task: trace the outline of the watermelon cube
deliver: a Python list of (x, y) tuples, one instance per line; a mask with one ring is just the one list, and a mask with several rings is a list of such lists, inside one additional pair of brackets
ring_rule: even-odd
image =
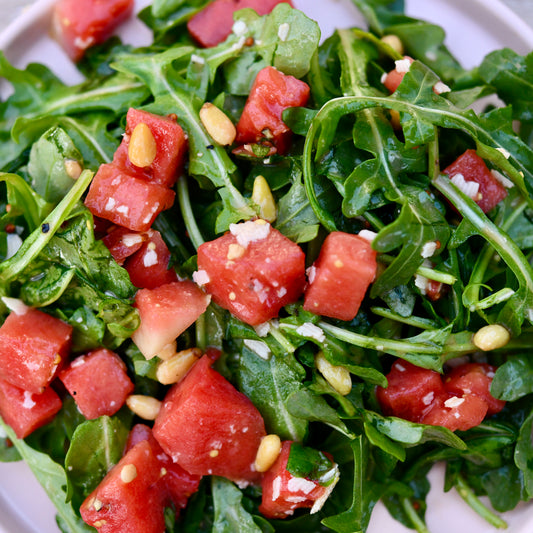
[(71, 339), (72, 327), (42, 311), (22, 305), (16, 312), (12, 311), (0, 328), (0, 378), (5, 380), (18, 387), (33, 393), (40, 393), (50, 384), (69, 352)]
[(121, 408), (129, 394), (133, 392), (134, 386), (127, 374), (126, 366), (119, 356), (107, 349), (103, 348), (75, 358), (65, 369), (59, 373), (59, 377), (68, 391), (73, 397), (81, 413), (88, 419), (94, 419), (103, 415), (111, 416)]
[[(142, 110), (130, 108), (127, 113), (125, 134), (114, 156), (113, 163), (135, 176), (166, 187), (172, 187), (175, 183), (183, 165), (188, 145), (185, 134), (175, 117), (158, 115)], [(147, 167), (141, 168), (132, 164), (128, 156), (128, 152), (131, 135), (135, 127), (143, 122), (150, 130), (154, 138), (156, 146), (156, 155), (152, 163)]]
[(132, 255), (141, 248), (147, 237), (146, 233), (136, 232), (120, 226), (112, 226), (112, 228), (102, 239), (102, 241), (109, 250), (116, 262), (120, 265), (122, 265), (126, 259)]
[(101, 533), (115, 533), (119, 531), (131, 533), (164, 533), (165, 529), (164, 512), (164, 503), (165, 495), (160, 482), (162, 472), (160, 462), (147, 440), (138, 443), (125, 454), (122, 458), (108, 473), (96, 488), (85, 500), (81, 506), (80, 510), (83, 520), (89, 525), (95, 528)]
[(309, 283), (305, 292), (304, 309), (313, 313), (342, 320), (352, 320), (356, 316), (367, 289), (376, 276), (376, 253), (367, 240), (357, 235), (340, 232), (332, 232), (326, 238), (321, 248), (319, 256), (309, 271)]
[(198, 250), (198, 270), (195, 279), (202, 284), (217, 304), (228, 310), (241, 320), (251, 325), (257, 325), (277, 316), (283, 306), (298, 300), (302, 293), (305, 285), (305, 255), (301, 248), (267, 223), (262, 220), (254, 222), (250, 221), (239, 224), (232, 225), (229, 232), (213, 241), (202, 244)]
[(140, 289), (135, 296), (135, 307), (139, 310), (140, 320), (140, 327), (132, 334), (132, 339), (144, 356), (149, 359), (158, 354), (162, 348), (173, 341), (199, 318), (201, 314), (205, 312), (210, 301), (210, 297), (206, 294), (192, 281), (185, 280), (170, 283), (151, 289)]
[(10, 425), (19, 439), (24, 438), (40, 427), (52, 420), (62, 406), (62, 402), (58, 395), (50, 386), (40, 393), (33, 393), (19, 388), (0, 378), (0, 415), (6, 424)]
[(92, 182), (84, 203), (94, 215), (134, 231), (142, 232), (148, 230), (159, 213), (173, 205), (175, 193), (168, 188), (136, 177), (115, 164), (101, 164)]
[(177, 463), (190, 473), (200, 475), (218, 475), (237, 482), (256, 482), (261, 475), (253, 467), (260, 442), (266, 433), (263, 418), (252, 402), (220, 374), (211, 367), (212, 360), (205, 354), (192, 368), (182, 381), (172, 386), (165, 398), (161, 410), (154, 423), (153, 434), (165, 452)]

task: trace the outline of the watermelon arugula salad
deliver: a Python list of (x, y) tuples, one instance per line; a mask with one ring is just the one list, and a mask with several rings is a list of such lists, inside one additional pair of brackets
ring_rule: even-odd
[(401, 524), (424, 533), (430, 470), (438, 461), (446, 464), (444, 491), (455, 487), (465, 503), (495, 528), (505, 527), (505, 512), (533, 498), (533, 327), (533, 115), (533, 55), (521, 56), (507, 48), (489, 53), (476, 68), (465, 70), (447, 49), (441, 28), (405, 15), (402, 1), (352, 0), (367, 20), (367, 28), (342, 29), (321, 40), (320, 26), (286, 0), (156, 0), (137, 15), (153, 33), (152, 44), (135, 49), (112, 35), (133, 12), (133, 0), (56, 0), (53, 33), (87, 81), (67, 86), (45, 65), (31, 64), (21, 71), (0, 54), (0, 74), (13, 88), (0, 106), (0, 461), (25, 460), (57, 508), (57, 526), (63, 532), (320, 532), (365, 532), (378, 500)]

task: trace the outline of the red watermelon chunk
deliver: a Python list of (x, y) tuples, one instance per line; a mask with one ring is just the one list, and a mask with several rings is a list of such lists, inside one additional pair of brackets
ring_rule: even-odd
[(383, 76), (382, 84), (389, 90), (390, 93), (394, 93), (402, 81), (405, 75), (409, 70), (410, 66), (414, 61), (414, 59), (408, 56), (404, 56), (402, 59), (395, 62), (395, 68)]
[(478, 156), (475, 150), (469, 149), (456, 159), (453, 163), (443, 170), (451, 178), (460, 174), (464, 179), (465, 182), (474, 182), (479, 185), (478, 193), (473, 198), (482, 210), (486, 213), (493, 209), (497, 204), (507, 196), (507, 191), (505, 187), (493, 174), (489, 169), (482, 158)]
[(304, 82), (292, 76), (285, 74), (273, 67), (265, 67), (257, 75), (236, 128), (237, 132), (236, 142), (240, 144), (265, 142), (276, 147), (280, 154), (286, 153), (290, 145), (292, 133), (288, 126), (282, 121), (282, 112), (289, 107), (305, 106), (308, 100), (310, 92), (309, 86)]
[(135, 424), (131, 430), (126, 447), (126, 452), (138, 443), (144, 440), (149, 442), (153, 452), (160, 461), (164, 473), (161, 478), (160, 482), (166, 490), (169, 500), (177, 511), (186, 507), (187, 502), (190, 496), (198, 490), (201, 476), (191, 474), (185, 470), (178, 464), (173, 462), (169, 456), (164, 452), (153, 435), (150, 427), (143, 424)]
[(205, 285), (205, 289), (213, 296), (213, 300), (219, 305), (230, 311), (237, 317), (248, 324), (257, 325), (277, 316), (282, 307), (298, 300), (302, 293), (305, 283), (305, 256), (300, 247), (264, 221), (263, 220), (232, 225), (229, 232), (213, 241), (202, 244), (198, 250), (198, 271), (195, 276), (196, 281)]
[(132, 255), (141, 248), (147, 237), (146, 233), (135, 232), (123, 227), (118, 226), (114, 226), (105, 237), (102, 238), (102, 241), (109, 250), (116, 262), (121, 266), (127, 258)]
[(152, 289), (140, 289), (135, 296), (135, 307), (139, 310), (140, 320), (140, 327), (132, 334), (132, 339), (144, 356), (149, 359), (158, 354), (162, 348), (173, 341), (199, 318), (209, 305), (210, 299), (198, 286), (191, 281), (175, 281)]
[(159, 481), (162, 475), (160, 463), (148, 441), (141, 441), (128, 451), (122, 458), (108, 473), (93, 492), (86, 499), (81, 506), (80, 510), (83, 520), (89, 525), (96, 528), (101, 533), (115, 533), (119, 531), (131, 533), (165, 533), (164, 510), (165, 494)]
[(297, 508), (311, 508), (321, 498), (327, 497), (327, 488), (316, 481), (304, 478), (297, 478), (287, 470), (287, 466), (292, 442), (284, 440), (280, 454), (274, 464), (265, 474), (261, 482), (262, 492), (262, 500), (259, 510), (264, 516), (270, 519), (282, 519), (293, 514)]
[(56, 37), (66, 52), (73, 61), (79, 61), (83, 56), (87, 48), (105, 41), (112, 35), (117, 26), (132, 15), (135, 0), (58, 0), (54, 6), (53, 23)]
[[(125, 134), (121, 143), (115, 153), (113, 162), (118, 166), (137, 177), (145, 179), (153, 183), (168, 187), (172, 187), (175, 183), (183, 164), (188, 145), (186, 137), (175, 117), (158, 115), (142, 110), (130, 108), (127, 113), (127, 122)], [(147, 124), (155, 140), (157, 149), (155, 158), (150, 166), (143, 168), (133, 165), (128, 158), (128, 152), (130, 137), (136, 126), (141, 123)]]
[(69, 352), (72, 327), (58, 319), (39, 310), (27, 307), (22, 304), (18, 310), (10, 313), (0, 329), (0, 378), (5, 380), (25, 390), (35, 393), (40, 393), (49, 385)]
[(10, 425), (19, 439), (24, 438), (40, 427), (49, 422), (62, 407), (62, 401), (54, 390), (49, 387), (45, 389), (42, 393), (33, 393), (19, 388), (0, 378), (0, 415), (6, 424)]
[(178, 280), (177, 274), (173, 269), (169, 269), (169, 263), (171, 258), (171, 254), (166, 244), (157, 230), (149, 230), (145, 234), (145, 239), (139, 250), (126, 260), (123, 267), (128, 271), (132, 284), (139, 288), (144, 288), (153, 289), (161, 285), (167, 284)]
[(159, 414), (154, 423), (153, 434), (165, 452), (176, 462), (189, 472), (199, 475), (218, 475), (237, 482), (256, 482), (260, 476), (253, 467), (258, 447), (262, 438), (266, 434), (262, 416), (253, 404), (245, 395), (238, 391), (220, 374), (211, 368), (212, 360), (205, 354), (192, 368), (182, 381), (172, 387), (167, 394)]
[(377, 265), (376, 260), (376, 253), (367, 240), (359, 236), (342, 232), (331, 232), (323, 243), (319, 256), (309, 271), (309, 284), (305, 292), (304, 309), (316, 314), (344, 320), (352, 320), (357, 314), (368, 287), (375, 277)]
[(127, 374), (126, 366), (119, 356), (107, 349), (103, 348), (78, 357), (71, 362), (69, 366), (59, 373), (59, 377), (69, 392), (73, 397), (81, 413), (88, 419), (94, 419), (103, 415), (113, 416), (122, 406), (128, 395), (133, 392), (134, 386)]
[(109, 220), (114, 223), (134, 231), (142, 232), (148, 230), (159, 213), (173, 205), (175, 193), (166, 187), (139, 178), (131, 174), (112, 163), (101, 165), (92, 182), (89, 191), (85, 200), (85, 204), (94, 215)]
[(260, 15), (265, 15), (271, 12), (276, 5), (283, 2), (287, 3), (292, 6), (291, 0), (215, 0), (209, 4), (190, 19), (187, 25), (190, 35), (203, 47), (212, 47), (224, 41), (231, 33), (234, 21), (233, 16), (234, 12), (246, 8), (252, 8)]

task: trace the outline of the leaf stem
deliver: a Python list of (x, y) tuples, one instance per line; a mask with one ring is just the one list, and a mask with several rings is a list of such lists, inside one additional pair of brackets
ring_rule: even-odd
[(191, 204), (188, 185), (186, 176), (182, 175), (178, 180), (177, 185), (178, 200), (188, 235), (195, 249), (198, 249), (200, 245), (205, 242), (198, 226), (196, 220)]
[(411, 502), (408, 498), (401, 498), (401, 504), (403, 509), (410, 521), (415, 530), (419, 533), (430, 533), (428, 529), (423, 521), (417, 513), (414, 508)]
[(485, 506), (468, 485), (463, 477), (459, 473), (455, 479), (455, 487), (458, 493), (465, 502), (478, 514), (493, 526), (499, 529), (507, 529), (507, 523)]

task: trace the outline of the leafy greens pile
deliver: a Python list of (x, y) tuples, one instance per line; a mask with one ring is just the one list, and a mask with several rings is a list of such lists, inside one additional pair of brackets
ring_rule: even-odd
[[(493, 525), (501, 528), (503, 520), (478, 499), (486, 494), (495, 510), (504, 512), (533, 497), (533, 364), (528, 353), (533, 346), (533, 273), (530, 261), (533, 248), (533, 53), (523, 57), (508, 49), (491, 52), (476, 69), (465, 71), (445, 47), (442, 28), (404, 15), (402, 2), (352, 0), (368, 21), (369, 30), (343, 29), (321, 43), (318, 24), (285, 4), (262, 18), (249, 9), (236, 13), (247, 29), (246, 36), (231, 34), (225, 42), (211, 49), (196, 49), (186, 33), (185, 22), (206, 4), (206, 0), (157, 0), (139, 15), (155, 36), (151, 46), (135, 49), (114, 39), (91, 50), (79, 66), (88, 81), (67, 87), (46, 66), (33, 64), (19, 71), (0, 54), (0, 75), (13, 85), (13, 93), (0, 104), (0, 258), (0, 295), (20, 298), (74, 326), (73, 352), (80, 353), (103, 345), (123, 355), (139, 393), (162, 397), (165, 390), (155, 379), (154, 361), (146, 361), (128, 338), (139, 324), (132, 301), (136, 288), (94, 234), (92, 217), (80, 202), (99, 164), (110, 161), (120, 140), (128, 107), (140, 107), (159, 114), (175, 113), (188, 135), (190, 148), (186, 175), (178, 181), (176, 206), (160, 215), (155, 223), (170, 249), (174, 267), (185, 277), (195, 271), (195, 249), (228, 229), (229, 224), (257, 216), (259, 208), (250, 198), (254, 177), (265, 176), (278, 202), (277, 229), (304, 248), (310, 265), (328, 231), (375, 230), (380, 272), (356, 318), (349, 323), (326, 319), (304, 312), (299, 303), (287, 307), (265, 337), (214, 304), (178, 341), (180, 347), (220, 347), (224, 353), (216, 368), (250, 398), (263, 415), (268, 431), (332, 454), (341, 468), (341, 480), (320, 513), (269, 523), (256, 511), (260, 495), (255, 487), (241, 489), (221, 478), (205, 479), (179, 519), (168, 509), (167, 531), (267, 532), (291, 530), (348, 533), (366, 530), (375, 503), (381, 499), (395, 519), (423, 533), (429, 470), (436, 461), (446, 461), (445, 491), (455, 486), (463, 498)], [(481, 326), (501, 323), (513, 333), (508, 346), (482, 356), (499, 367), (492, 386), (493, 396), (509, 401), (501, 413), (464, 433), (382, 416), (374, 394), (396, 356), (439, 372), (450, 358), (480, 355), (471, 337)], [(0, 461), (25, 460), (54, 501), (61, 531), (89, 531), (78, 516), (79, 505), (121, 455), (134, 416), (125, 409), (115, 416), (86, 421), (68, 398), (56, 419), (21, 442), (5, 424), (6, 437), (0, 438)], [(287, 109), (283, 118), (296, 134), (288, 156), (266, 156), (263, 146), (253, 145), (254, 156), (239, 156), (213, 143), (199, 120), (199, 108), (210, 100), (237, 121), (256, 73), (268, 64), (310, 83), (312, 97), (308, 108)], [(475, 148), (488, 164), (513, 183), (506, 198), (487, 216), (440, 171), (468, 148)], [(379, 38), (387, 34), (397, 35), (414, 61), (398, 90), (390, 96), (379, 80), (402, 56)], [(313, 357), (317, 350), (352, 373), (353, 391), (341, 397), (316, 370)], [(443, 296), (434, 302), (416, 286), (417, 275), (444, 284)], [(323, 342), (300, 335), (297, 328), (307, 321), (316, 324), (326, 333)], [(75, 182), (65, 175), (65, 160), (82, 160), (85, 170)], [(488, 95), (497, 95), (503, 105), (474, 112), (471, 106)], [(273, 355), (266, 361), (251, 350), (246, 340), (264, 341)], [(437, 240), (440, 244), (429, 266), (424, 260), (423, 245)], [(437, 95), (432, 88), (440, 80), (452, 87), (450, 92)], [(282, 41), (278, 29), (283, 22), (289, 25), (289, 34)], [(401, 128), (392, 127), (394, 115), (399, 116)]]

